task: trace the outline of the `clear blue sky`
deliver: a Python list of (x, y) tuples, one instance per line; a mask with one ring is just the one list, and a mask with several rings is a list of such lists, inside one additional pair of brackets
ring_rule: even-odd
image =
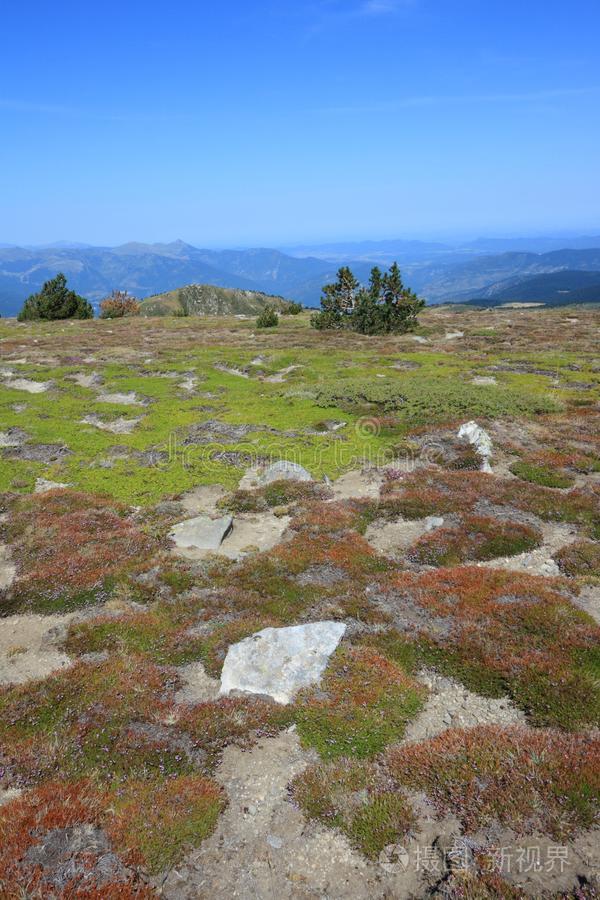
[(31, 243), (62, 239), (109, 244), (132, 240), (184, 239), (204, 246), (271, 245), (333, 239), (587, 231), (600, 229), (600, 5), (597, 0), (323, 0), (275, 0), (161, 3), (129, 1), (7, 3), (3, 11), (0, 65), (0, 242)]

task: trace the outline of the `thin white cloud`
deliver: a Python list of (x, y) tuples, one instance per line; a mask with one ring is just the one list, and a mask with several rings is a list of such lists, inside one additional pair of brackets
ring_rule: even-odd
[(351, 3), (346, 0), (317, 0), (302, 8), (302, 14), (309, 16), (312, 21), (312, 29), (318, 31), (341, 22), (367, 18), (376, 18), (394, 15), (415, 6), (420, 0), (355, 0)]
[(402, 109), (435, 106), (487, 103), (517, 103), (550, 101), (556, 99), (581, 97), (600, 93), (600, 86), (589, 86), (580, 88), (563, 88), (524, 92), (508, 92), (456, 95), (421, 95), (397, 98), (386, 101), (379, 101), (372, 104), (340, 106), (321, 108), (314, 111), (325, 113), (338, 114), (350, 113), (354, 114), (367, 113), (386, 113)]
[(8, 112), (27, 113), (33, 115), (40, 115), (61, 116), (110, 122), (132, 123), (179, 122), (187, 121), (196, 117), (192, 114), (160, 113), (146, 113), (89, 109), (51, 103), (31, 101), (26, 101), (14, 98), (0, 98), (0, 109)]
[(0, 98), (0, 109), (4, 109), (9, 111), (69, 115), (79, 115), (81, 111), (77, 109), (63, 105), (24, 101), (16, 99), (4, 98)]
[(406, 6), (406, 3), (400, 3), (395, 0), (367, 0), (356, 9), (356, 14), (367, 16), (376, 16), (389, 14), (397, 12), (401, 6)]

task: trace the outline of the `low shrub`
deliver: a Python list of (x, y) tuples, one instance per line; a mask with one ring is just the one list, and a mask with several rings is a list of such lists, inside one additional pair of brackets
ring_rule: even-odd
[(279, 317), (273, 306), (266, 306), (257, 317), (256, 322), (256, 327), (261, 329), (277, 327), (279, 323)]
[(130, 782), (115, 802), (115, 811), (109, 822), (108, 831), (115, 846), (122, 852), (140, 861), (146, 871), (156, 875), (170, 868), (177, 863), (184, 853), (196, 847), (214, 831), (219, 816), (226, 805), (224, 790), (213, 781), (202, 775), (195, 774), (169, 779), (159, 783), (149, 782)]
[(40, 864), (36, 851), (55, 836), (68, 842), (69, 832), (84, 828), (88, 834), (88, 844), (93, 845), (93, 837), (101, 848), (106, 838), (102, 828), (105, 823), (108, 798), (87, 782), (66, 783), (49, 781), (44, 785), (26, 793), (4, 805), (0, 810), (0, 892), (3, 897), (80, 897), (92, 900), (148, 900), (156, 896), (154, 891), (142, 883), (134, 872), (125, 868), (122, 861), (106, 853), (106, 847), (95, 852), (90, 849), (76, 851), (69, 855), (68, 867), (58, 853), (46, 852), (47, 866)]
[(408, 553), (409, 560), (425, 565), (447, 566), (460, 564), (468, 560), (475, 561), (485, 561), (500, 557), (507, 557), (531, 550), (541, 544), (543, 537), (539, 530), (518, 523), (479, 516), (463, 516), (460, 526), (439, 528), (425, 535), (416, 542)]
[(456, 678), (477, 693), (493, 696), (509, 695), (536, 725), (575, 729), (600, 723), (600, 683), (585, 663), (600, 637), (600, 629), (590, 617), (569, 602), (559, 581), (492, 568), (456, 567), (416, 575), (406, 572), (393, 577), (397, 592), (399, 611), (404, 606), (422, 608), (432, 623), (429, 628), (425, 614), (419, 618), (424, 622), (415, 636), (422, 661)]
[(5, 612), (21, 609), (38, 612), (55, 612), (99, 602), (108, 597), (116, 579), (139, 568), (158, 547), (157, 543), (137, 527), (118, 503), (104, 497), (67, 490), (56, 490), (16, 498), (12, 505), (6, 531), (18, 564), (18, 577), (4, 606)]
[(432, 468), (427, 468), (405, 476), (400, 480), (389, 479), (384, 483), (381, 493), (381, 512), (390, 518), (401, 515), (411, 519), (422, 518), (431, 515), (445, 515), (459, 511), (463, 513), (477, 513), (478, 508), (485, 503), (497, 506), (512, 507), (537, 516), (544, 521), (573, 522), (587, 529), (594, 535), (600, 528), (600, 491), (594, 486), (584, 490), (573, 489), (567, 492), (560, 493), (550, 488), (479, 472), (453, 472)]
[(260, 737), (272, 737), (293, 723), (293, 706), (282, 705), (269, 700), (250, 696), (237, 698), (233, 697), (224, 697), (217, 701), (200, 703), (183, 708), (178, 720), (178, 727), (192, 739), (195, 747), (205, 755), (205, 766), (210, 769), (215, 765), (226, 746), (234, 745), (248, 750)]
[(600, 577), (600, 543), (591, 541), (577, 541), (560, 549), (554, 556), (561, 571), (568, 576), (585, 576)]
[(565, 735), (553, 730), (534, 731), (521, 727), (480, 726), (467, 730), (452, 729), (430, 740), (391, 749), (385, 754), (389, 773), (399, 786), (426, 792), (440, 813), (457, 815), (466, 831), (471, 833), (498, 823), (522, 833), (542, 832), (559, 841), (571, 838), (579, 829), (591, 827), (596, 821), (600, 803), (600, 771), (597, 762), (600, 745), (598, 738), (581, 734)]
[(139, 315), (141, 311), (141, 306), (140, 302), (126, 291), (114, 290), (111, 295), (100, 302), (100, 318), (105, 319), (119, 318), (135, 316)]

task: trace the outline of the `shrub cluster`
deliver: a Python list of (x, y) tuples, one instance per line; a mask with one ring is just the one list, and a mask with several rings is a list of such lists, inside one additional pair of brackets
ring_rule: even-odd
[(106, 319), (119, 318), (139, 315), (141, 310), (141, 306), (140, 302), (126, 291), (117, 290), (113, 290), (111, 294), (100, 303), (100, 318)]

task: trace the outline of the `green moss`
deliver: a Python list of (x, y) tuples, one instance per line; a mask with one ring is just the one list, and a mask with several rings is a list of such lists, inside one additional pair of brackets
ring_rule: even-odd
[(497, 386), (476, 386), (463, 379), (443, 377), (417, 372), (407, 372), (401, 381), (392, 378), (385, 380), (349, 379), (337, 381), (319, 389), (315, 400), (320, 406), (359, 409), (374, 407), (397, 414), (400, 421), (416, 425), (420, 423), (452, 420), (463, 415), (482, 418), (498, 418), (504, 416), (531, 415), (556, 411), (560, 408), (557, 403), (541, 393), (514, 390)]
[(195, 775), (148, 784), (132, 784), (118, 799), (115, 805), (115, 817), (111, 825), (111, 836), (118, 849), (133, 851), (140, 855), (148, 872), (158, 874), (171, 868), (178, 862), (185, 852), (200, 845), (202, 841), (214, 831), (219, 816), (226, 804), (225, 795), (217, 784), (204, 777)]
[(552, 468), (548, 466), (530, 464), (525, 461), (518, 461), (511, 466), (511, 472), (523, 480), (529, 482), (551, 488), (570, 488), (574, 483), (574, 478), (568, 474)]
[(293, 797), (308, 817), (316, 820), (327, 826), (341, 830), (355, 847), (370, 859), (376, 859), (385, 847), (402, 841), (414, 824), (414, 814), (409, 803), (402, 794), (385, 787), (376, 769), (369, 764), (350, 759), (344, 759), (335, 763), (310, 767), (293, 781), (291, 788)]
[(300, 737), (304, 745), (314, 747), (324, 759), (329, 760), (341, 756), (372, 757), (389, 744), (400, 739), (408, 722), (416, 715), (423, 705), (425, 691), (398, 667), (369, 648), (342, 649), (337, 650), (322, 681), (321, 689), (315, 694), (305, 693), (299, 696), (297, 703), (296, 720)]

